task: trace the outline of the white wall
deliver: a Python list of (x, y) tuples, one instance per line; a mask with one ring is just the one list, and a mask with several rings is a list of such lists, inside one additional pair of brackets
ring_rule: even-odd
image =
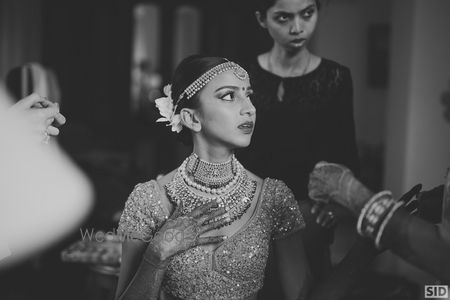
[(407, 149), (404, 181), (407, 187), (417, 182), (422, 182), (427, 189), (444, 182), (445, 169), (450, 165), (450, 124), (446, 122), (443, 116), (443, 106), (440, 101), (444, 91), (449, 89), (450, 73), (450, 1), (446, 0), (427, 1), (415, 1), (415, 15), (413, 43), (413, 51), (411, 59), (410, 111), (408, 117)]
[(418, 182), (423, 183), (425, 188), (430, 188), (443, 182), (446, 167), (450, 165), (450, 124), (446, 122), (443, 116), (444, 107), (441, 103), (441, 98), (444, 92), (449, 89), (450, 77), (450, 20), (448, 16), (450, 12), (450, 1), (444, 0), (437, 0), (425, 1), (396, 0), (394, 8), (395, 17), (392, 22), (396, 33), (393, 46), (394, 52), (392, 70), (391, 93), (389, 97), (389, 113), (387, 132), (388, 137), (385, 186), (399, 193)]

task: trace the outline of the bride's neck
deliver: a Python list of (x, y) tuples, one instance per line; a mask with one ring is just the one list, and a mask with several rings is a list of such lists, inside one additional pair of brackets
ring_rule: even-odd
[(234, 153), (234, 151), (226, 149), (203, 149), (199, 147), (194, 146), (193, 151), (201, 160), (212, 163), (222, 163), (230, 160)]

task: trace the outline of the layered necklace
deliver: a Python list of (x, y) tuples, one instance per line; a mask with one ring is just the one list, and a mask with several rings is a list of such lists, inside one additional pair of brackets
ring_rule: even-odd
[(230, 220), (227, 224), (231, 223), (235, 220), (241, 218), (251, 205), (251, 202), (256, 192), (256, 181), (250, 179), (245, 169), (234, 156), (228, 161), (221, 163), (213, 163), (202, 160), (194, 153), (186, 158), (176, 172), (172, 181), (165, 186), (168, 195), (172, 201), (180, 205), (182, 215), (186, 214), (201, 205), (212, 201), (216, 201), (220, 208), (224, 208), (228, 213)]

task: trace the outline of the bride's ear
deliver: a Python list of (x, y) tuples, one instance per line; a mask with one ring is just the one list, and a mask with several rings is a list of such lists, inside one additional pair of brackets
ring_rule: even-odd
[(180, 115), (181, 121), (183, 125), (184, 126), (190, 129), (195, 132), (199, 132), (201, 129), (201, 123), (194, 109), (184, 108), (180, 110)]

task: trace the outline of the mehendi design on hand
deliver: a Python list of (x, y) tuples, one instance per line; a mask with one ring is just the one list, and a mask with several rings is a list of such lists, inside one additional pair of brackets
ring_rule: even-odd
[[(221, 209), (211, 210), (217, 207), (217, 203), (211, 202), (198, 207), (187, 215), (180, 216), (177, 208), (172, 217), (168, 219), (158, 232), (157, 232), (147, 248), (146, 255), (150, 255), (156, 257), (162, 262), (175, 255), (196, 246), (206, 244), (217, 243), (223, 241), (225, 237), (221, 236), (200, 237), (201, 234), (217, 228), (224, 225), (229, 219), (226, 210), (222, 208)], [(220, 220), (212, 221), (217, 218)]]

